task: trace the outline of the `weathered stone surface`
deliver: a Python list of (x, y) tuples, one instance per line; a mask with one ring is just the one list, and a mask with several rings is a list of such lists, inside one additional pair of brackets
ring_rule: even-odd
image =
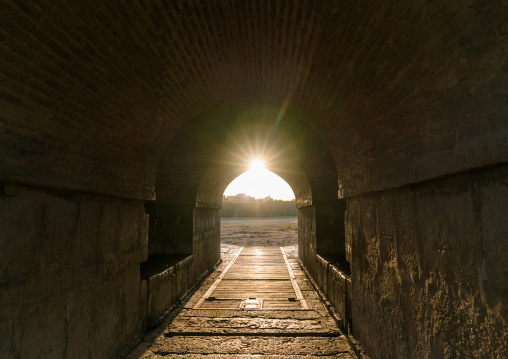
[[(325, 307), (314, 292), (304, 291), (304, 295), (308, 300), (308, 310), (227, 310), (193, 309), (196, 302), (210, 287), (228, 264), (224, 261), (211, 276), (207, 278), (185, 306), (167, 325), (164, 333), (154, 338), (149, 338), (128, 356), (129, 359), (176, 357), (200, 357), (204, 355), (220, 358), (241, 357), (247, 358), (263, 356), (268, 357), (331, 357), (352, 358), (350, 353), (351, 349), (345, 337), (341, 335), (334, 321)], [(273, 251), (266, 250), (267, 256), (272, 259), (279, 248), (275, 247)], [(257, 260), (263, 257), (260, 250), (255, 249)], [(299, 285), (304, 280), (304, 276), (299, 276), (297, 280)], [(295, 262), (292, 267), (299, 268)]]
[[(151, 199), (158, 156), (183, 126), (222, 100), (235, 97), (240, 92), (259, 96), (279, 110), (287, 97), (291, 108), (320, 132), (333, 153), (344, 195), (396, 186), (505, 160), (507, 128), (504, 115), (507, 41), (504, 3), (395, 1), (388, 4), (368, 3), (286, 3), (276, 6), (267, 0), (255, 5), (250, 3), (196, 4), (179, 1), (169, 4), (158, 1), (149, 6), (134, 4), (123, 8), (121, 17), (113, 7), (84, 4), (78, 8), (55, 5), (49, 1), (6, 1), (1, 21), (4, 38), (2, 102), (4, 128), (1, 144), (4, 161), (2, 177), (55, 187), (75, 188)], [(286, 110), (278, 126), (285, 127), (290, 110)], [(224, 117), (211, 115), (216, 125)], [(270, 115), (271, 127), (277, 116)]]
[(157, 212), (158, 221), (162, 222), (166, 221), (165, 230), (150, 238), (149, 246), (151, 254), (170, 253), (179, 259), (169, 268), (162, 268), (160, 273), (151, 273), (147, 282), (147, 314), (152, 325), (157, 325), (160, 317), (181, 298), (186, 295), (197, 280), (208, 272), (220, 260), (220, 213), (218, 209), (208, 208), (195, 208), (190, 210), (187, 208), (174, 217), (178, 210), (171, 206), (163, 206), (166, 210)]
[(66, 311), (67, 297), (59, 295), (47, 300), (38, 303), (30, 303), (24, 304), (20, 315), (15, 324), (16, 335), (15, 344), (15, 353), (20, 357), (27, 358), (37, 355), (49, 358), (61, 358), (64, 354), (64, 350), (66, 343)]
[[(133, 2), (121, 7), (105, 3), (38, 0), (3, 0), (0, 16), (0, 302), (6, 306), (0, 310), (1, 354), (17, 356), (21, 350), (13, 312), (36, 312), (28, 327), (55, 334), (49, 341), (40, 333), (35, 337), (45, 355), (76, 352), (61, 348), (62, 320), (49, 322), (74, 301), (82, 303), (83, 313), (72, 313), (71, 318), (83, 318), (83, 328), (64, 327), (83, 334), (102, 312), (131, 334), (140, 325), (126, 319), (134, 302), (147, 303), (134, 279), (139, 263), (148, 259), (147, 226), (142, 200), (163, 199), (187, 208), (185, 220), (200, 227), (181, 240), (194, 255), (192, 269), (182, 271), (175, 290), (182, 293), (218, 260), (217, 212), (222, 191), (252, 156), (262, 155), (271, 160), (270, 166), (294, 187), (300, 213), (299, 256), (323, 291), (343, 291), (330, 280), (329, 266), (315, 258), (322, 241), (319, 202), (346, 199), (348, 206), (345, 253), (352, 266), (352, 292), (355, 309), (353, 329), (378, 356), (489, 356), (488, 347), (506, 357), (506, 263), (506, 179), (480, 178), (445, 185), (442, 178), (499, 166), (508, 162), (508, 66), (508, 21), (505, 1), (452, 0), (448, 1), (400, 0), (387, 2), (365, 1), (169, 1)], [(342, 253), (342, 233), (326, 242), (325, 251)], [(108, 356), (117, 344), (128, 339), (126, 332), (109, 342), (101, 355)], [(102, 309), (91, 308), (76, 296), (86, 296)], [(105, 288), (111, 299), (97, 292), (105, 282), (117, 289)], [(118, 313), (109, 307), (113, 301), (125, 301)], [(37, 316), (47, 310), (48, 322)]]
[[(308, 354), (298, 355), (282, 355), (246, 354), (235, 354), (231, 355), (223, 354), (191, 354), (187, 355), (171, 354), (169, 356), (163, 355), (157, 355), (149, 352), (139, 357), (134, 357), (137, 359), (144, 359), (171, 358), (204, 358), (219, 359), (242, 358), (246, 359), (257, 358), (271, 358), (292, 359), (307, 358), (310, 356)], [(329, 358), (327, 357), (350, 359), (355, 358), (348, 353), (338, 353), (340, 354), (324, 355), (320, 355), (319, 358)]]
[[(139, 302), (140, 285), (139, 266), (146, 241), (145, 235), (146, 219), (141, 201), (118, 199), (77, 193), (59, 192), (15, 186), (10, 186), (0, 198), (0, 227), (8, 229), (0, 232), (0, 262), (3, 267), (0, 276), (0, 334), (4, 339), (0, 348), (3, 357), (35, 357), (40, 356), (51, 358), (90, 356), (97, 358), (108, 358), (139, 333), (145, 313)], [(20, 243), (24, 248), (11, 252)]]
[(198, 207), (194, 208), (193, 217), (193, 253), (195, 253), (197, 260), (193, 262), (192, 270), (193, 272), (191, 281), (194, 281), (201, 276), (211, 268), (216, 265), (220, 258), (220, 210), (213, 208), (202, 208)]
[(484, 357), (504, 357), (508, 354), (506, 306), (506, 265), (491, 267), (493, 263), (506, 263), (506, 255), (501, 255), (506, 246), (506, 238), (498, 235), (503, 231), (498, 211), (506, 212), (507, 187), (505, 183), (508, 176), (505, 166), (436, 182), (351, 200), (356, 205), (349, 208), (361, 212), (349, 218), (361, 218), (361, 225), (352, 221), (351, 226), (359, 227), (351, 240), (353, 257), (352, 268), (353, 331), (373, 357), (450, 357), (459, 356)]
[(94, 320), (94, 314), (92, 295), (90, 288), (78, 288), (69, 295), (68, 312), (68, 322), (67, 335), (66, 354), (70, 357), (78, 357), (84, 353), (91, 353), (90, 345), (92, 344), (90, 340), (94, 331), (98, 324)]
[(22, 308), (23, 288), (21, 284), (10, 288), (3, 288), (0, 291), (0, 308), (3, 308), (0, 312), (0, 334), (3, 339), (0, 343), (0, 356), (7, 358), (15, 356), (16, 350), (15, 340), (16, 334), (16, 323)]
[(316, 251), (316, 242), (315, 213), (315, 209), (313, 205), (308, 207), (300, 208), (298, 212), (298, 256), (306, 266), (310, 263), (314, 262), (314, 258)]
[(350, 282), (349, 276), (347, 276), (334, 266), (330, 265), (328, 269), (328, 284), (326, 291), (327, 298), (336, 310), (337, 314), (342, 321), (343, 328), (347, 328), (348, 324), (347, 322), (350, 315), (350, 304), (348, 301), (348, 281)]
[(195, 317), (175, 320), (171, 325), (169, 329), (171, 333), (197, 333), (220, 334), (236, 334), (241, 335), (246, 332), (263, 334), (284, 333), (291, 332), (297, 334), (312, 334), (322, 336), (333, 336), (338, 334), (339, 332), (332, 318), (323, 318), (312, 320), (304, 318), (299, 318), (298, 313), (293, 313), (293, 318), (284, 319), (264, 318), (212, 317), (213, 318)]
[(305, 355), (310, 356), (337, 355), (344, 354), (347, 359), (349, 352), (349, 345), (344, 337), (330, 338), (314, 338), (310, 337), (306, 338), (282, 337), (278, 338), (256, 337), (245, 338), (231, 337), (210, 336), (208, 337), (183, 337), (161, 338), (154, 343), (150, 350), (155, 354), (161, 355), (163, 357), (170, 354), (196, 354), (200, 355), (204, 354), (263, 355), (267, 356), (274, 355), (286, 356), (289, 355)]

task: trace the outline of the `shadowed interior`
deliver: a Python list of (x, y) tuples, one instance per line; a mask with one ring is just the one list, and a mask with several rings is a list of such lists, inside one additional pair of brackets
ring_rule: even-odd
[[(344, 330), (355, 338), (373, 358), (402, 358), (507, 357), (508, 307), (508, 221), (508, 116), (508, 10), (504, 1), (452, 0), (448, 1), (400, 0), (387, 2), (359, 1), (183, 1), (139, 0), (128, 2), (4, 0), (0, 9), (0, 331), (0, 357), (114, 357), (164, 316), (220, 260), (220, 201), (228, 183), (245, 170), (253, 155), (265, 155), (267, 168), (286, 180), (294, 191), (298, 208), (299, 258), (341, 317)], [(158, 270), (157, 256), (173, 259)]]

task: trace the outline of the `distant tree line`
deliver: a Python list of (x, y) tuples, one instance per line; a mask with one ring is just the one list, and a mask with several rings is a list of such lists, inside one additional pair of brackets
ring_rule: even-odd
[(283, 216), (296, 216), (297, 212), (295, 200), (288, 201), (278, 200), (273, 200), (267, 201), (258, 200), (244, 203), (229, 201), (222, 201), (221, 217), (260, 217)]

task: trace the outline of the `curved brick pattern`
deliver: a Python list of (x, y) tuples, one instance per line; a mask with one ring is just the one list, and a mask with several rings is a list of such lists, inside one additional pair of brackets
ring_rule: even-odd
[[(188, 204), (197, 202), (198, 206), (220, 207), (224, 190), (231, 181), (247, 169), (252, 159), (259, 157), (264, 159), (267, 167), (287, 181), (294, 190), (298, 207), (311, 205), (313, 201), (321, 201), (337, 196), (337, 182), (336, 169), (328, 149), (316, 132), (302, 120), (290, 113), (285, 113), (284, 121), (275, 127), (274, 120), (280, 114), (280, 108), (255, 101), (255, 105), (243, 98), (238, 98), (236, 103), (224, 103), (215, 107), (209, 114), (200, 117), (180, 131), (176, 137), (165, 150), (158, 165), (155, 187), (158, 202)], [(185, 153), (181, 152), (186, 147)]]
[[(180, 126), (219, 101), (242, 91), (259, 96), (281, 106), (287, 96), (290, 104), (319, 130), (333, 151), (345, 195), (392, 186), (505, 160), (507, 128), (503, 113), (505, 98), (506, 18), (501, 3), (464, 5), (457, 3), (394, 2), (389, 5), (358, 3), (287, 2), (281, 3), (224, 1), (219, 3), (140, 1), (128, 6), (97, 5), (94, 1), (78, 5), (25, 1), (6, 1), (2, 11), (2, 116), (5, 134), (14, 133), (1, 141), (5, 165), (1, 176), (29, 182), (127, 195), (149, 196), (158, 155)], [(31, 170), (21, 171), (17, 164), (22, 159)], [(46, 161), (52, 162), (52, 171), (47, 170)], [(69, 162), (74, 163), (74, 171), (67, 170)]]
[[(127, 3), (59, 0), (3, 0), (0, 9), (0, 333), (0, 357), (78, 356), (109, 358), (162, 318), (220, 259), (220, 197), (227, 184), (243, 170), (249, 155), (267, 155), (269, 168), (288, 181), (296, 194), (299, 211), (299, 258), (339, 314), (343, 329), (361, 342), (372, 357), (507, 357), (507, 265), (506, 237), (508, 137), (508, 9), (505, 1), (453, 0), (446, 1), (398, 0), (387, 2), (360, 1), (135, 0)], [(141, 278), (140, 268), (157, 268), (155, 277)]]

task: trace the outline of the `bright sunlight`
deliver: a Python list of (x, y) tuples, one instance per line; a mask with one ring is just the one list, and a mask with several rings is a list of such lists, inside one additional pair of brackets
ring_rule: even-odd
[(261, 170), (265, 169), (264, 163), (260, 160), (254, 160), (251, 164), (250, 169), (253, 170)]
[(260, 160), (256, 160), (251, 163), (250, 169), (232, 181), (226, 189), (223, 195), (230, 196), (241, 193), (245, 193), (250, 196), (257, 198), (264, 198), (268, 196), (274, 199), (285, 200), (291, 200), (295, 198), (294, 194), (290, 186), (281, 178), (272, 172), (266, 169), (263, 162)]

